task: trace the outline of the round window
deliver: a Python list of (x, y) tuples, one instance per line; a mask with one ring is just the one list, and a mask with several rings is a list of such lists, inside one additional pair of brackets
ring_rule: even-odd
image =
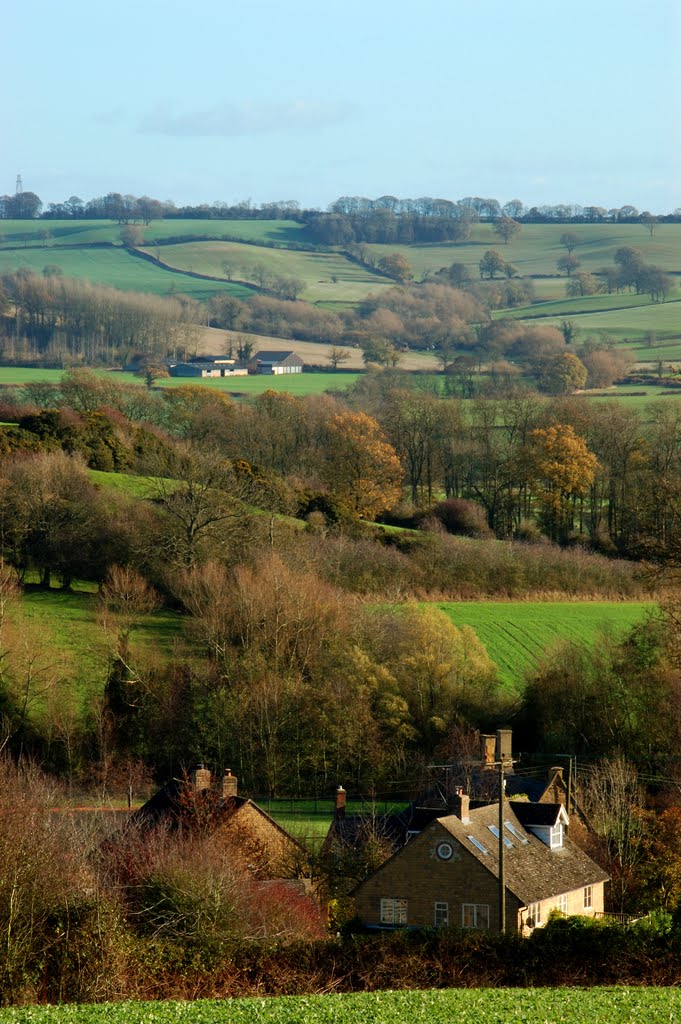
[(437, 847), (437, 855), (439, 859), (447, 861), (452, 858), (453, 852), (453, 848), (451, 844), (447, 842), (441, 842)]

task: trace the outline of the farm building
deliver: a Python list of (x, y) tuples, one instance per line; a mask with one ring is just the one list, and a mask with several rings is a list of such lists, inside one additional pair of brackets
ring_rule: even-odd
[(174, 363), (169, 364), (168, 371), (171, 377), (198, 377), (203, 378), (241, 376), (247, 375), (248, 371), (246, 367), (237, 365), (235, 361), (226, 359), (212, 360), (199, 359), (186, 362)]
[(525, 935), (546, 923), (550, 911), (593, 916), (604, 911), (604, 886), (609, 877), (590, 857), (566, 836), (568, 817), (562, 804), (503, 801), (504, 835), (499, 839), (499, 803), (470, 809), (469, 797), (461, 792), (456, 795), (455, 812), (435, 819), (355, 889), (355, 903), (358, 916), (367, 926), (377, 928), (414, 928), (452, 926), (495, 931), (499, 929), (499, 846), (503, 841), (506, 928)]
[(293, 351), (284, 352), (268, 351), (259, 351), (249, 360), (248, 367), (249, 372), (253, 374), (273, 374), (302, 373), (304, 361)]

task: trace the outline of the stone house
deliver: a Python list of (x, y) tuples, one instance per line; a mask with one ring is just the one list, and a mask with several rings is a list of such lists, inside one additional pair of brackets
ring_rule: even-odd
[(238, 795), (238, 778), (228, 769), (215, 780), (211, 771), (203, 765), (196, 765), (186, 777), (172, 780), (129, 817), (128, 827), (151, 829), (159, 826), (175, 832), (185, 832), (227, 849), (234, 864), (255, 880), (306, 879), (309, 874), (308, 855), (304, 848), (251, 799)]
[[(499, 803), (470, 809), (469, 797), (460, 792), (455, 795), (455, 813), (436, 818), (355, 889), (355, 903), (358, 916), (370, 928), (420, 928), (450, 926), (493, 931), (499, 930)], [(604, 886), (609, 876), (566, 835), (568, 816), (562, 804), (505, 801), (503, 838), (506, 928), (524, 934), (545, 924), (551, 910), (556, 909), (567, 915), (578, 914), (593, 916), (604, 911)]]

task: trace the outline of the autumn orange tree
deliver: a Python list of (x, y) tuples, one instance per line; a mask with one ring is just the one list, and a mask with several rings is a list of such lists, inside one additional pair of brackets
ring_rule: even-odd
[(325, 480), (331, 488), (345, 503), (354, 516), (371, 519), (397, 502), (401, 494), (402, 468), (396, 451), (388, 442), (378, 422), (370, 416), (361, 412), (342, 412), (331, 418), (328, 427), (328, 443), (325, 463), (322, 469)]
[(542, 488), (540, 495), (540, 519), (547, 534), (553, 540), (565, 542), (574, 525), (575, 506), (577, 499), (585, 495), (593, 482), (598, 465), (597, 457), (588, 449), (585, 439), (568, 424), (559, 424), (544, 428), (532, 430), (530, 459), (533, 475)]

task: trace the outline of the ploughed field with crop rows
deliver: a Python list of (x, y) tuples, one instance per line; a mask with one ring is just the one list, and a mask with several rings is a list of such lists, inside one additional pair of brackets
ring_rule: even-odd
[(501, 678), (508, 687), (517, 690), (522, 690), (525, 674), (534, 670), (552, 646), (562, 641), (576, 642), (591, 646), (602, 632), (608, 632), (618, 639), (646, 615), (653, 612), (655, 605), (649, 602), (606, 602), (520, 601), (508, 602), (486, 601), (442, 602), (436, 606), (446, 613), (457, 627), (470, 626), (485, 647), (489, 656), (496, 663)]
[(402, 1024), (406, 1021), (428, 1024), (576, 1024), (672, 1024), (681, 1020), (681, 990), (666, 988), (621, 988), (586, 989), (477, 989), (388, 992), (185, 1002), (125, 1003), (82, 1006), (73, 1005), (13, 1008), (0, 1011), (0, 1024), (347, 1024)]

